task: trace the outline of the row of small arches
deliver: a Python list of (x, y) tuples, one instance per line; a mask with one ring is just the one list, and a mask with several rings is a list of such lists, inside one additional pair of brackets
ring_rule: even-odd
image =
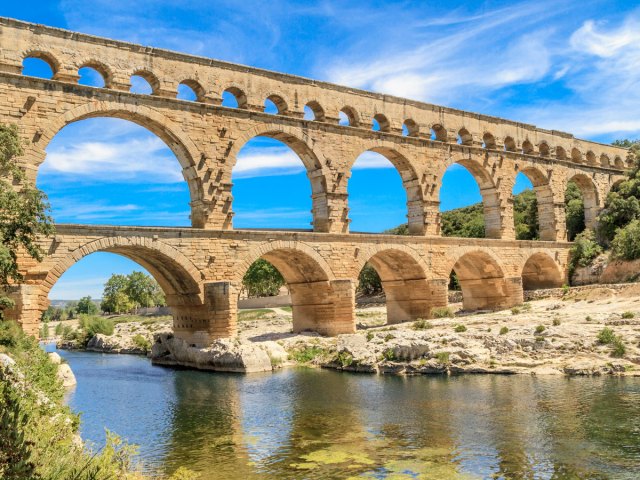
[[(456, 134), (456, 142), (461, 145), (480, 146), (489, 150), (498, 150), (558, 159), (593, 166), (625, 168), (625, 161), (618, 155), (612, 159), (606, 154), (596, 155), (591, 149), (585, 153), (574, 147), (569, 151), (559, 145), (552, 149), (544, 140), (536, 146), (527, 138), (519, 148), (514, 138), (509, 136), (504, 138), (501, 145), (493, 134), (485, 132), (481, 140), (477, 139), (465, 128), (461, 128)], [(91, 61), (82, 64), (78, 70), (79, 83), (100, 88), (112, 88), (113, 77), (109, 68), (100, 62)], [(23, 72), (46, 78), (54, 78), (58, 70), (58, 62), (49, 54), (42, 52), (30, 52), (23, 61)], [(140, 69), (131, 74), (131, 92), (141, 94), (156, 94), (160, 88), (160, 81), (152, 72)], [(187, 79), (180, 82), (177, 88), (176, 98), (189, 101), (204, 102), (206, 91), (197, 80)], [(249, 105), (246, 93), (237, 86), (232, 86), (222, 91), (220, 99), (223, 107), (247, 109)], [(264, 112), (277, 115), (291, 115), (287, 101), (280, 95), (271, 94), (264, 100)], [(304, 120), (326, 122), (327, 118), (325, 111), (318, 101), (312, 100), (304, 106)], [(338, 124), (344, 126), (361, 127), (360, 117), (353, 107), (345, 106), (338, 113)], [(376, 113), (372, 118), (370, 128), (375, 131), (392, 132), (391, 123), (383, 113)], [(450, 133), (441, 124), (433, 124), (426, 136), (435, 141), (450, 142)], [(414, 119), (405, 119), (401, 128), (402, 135), (411, 137), (424, 136)], [(34, 61), (46, 64), (36, 66), (28, 65)]]

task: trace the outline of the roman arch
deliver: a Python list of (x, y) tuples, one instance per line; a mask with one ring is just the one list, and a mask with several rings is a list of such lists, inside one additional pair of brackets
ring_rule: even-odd
[[(467, 308), (502, 308), (522, 303), (523, 289), (557, 284), (565, 281), (568, 252), (564, 213), (564, 193), (568, 180), (576, 180), (585, 198), (588, 225), (595, 218), (612, 186), (621, 180), (628, 161), (625, 149), (574, 138), (571, 134), (537, 128), (532, 125), (263, 70), (8, 19), (0, 17), (0, 122), (17, 124), (26, 152), (18, 161), (32, 181), (36, 178), (50, 139), (67, 124), (83, 119), (104, 116), (130, 120), (152, 131), (168, 145), (178, 159), (191, 195), (191, 228), (159, 228), (58, 225), (56, 236), (39, 240), (47, 256), (40, 265), (21, 258), (24, 283), (10, 287), (17, 306), (10, 314), (34, 334), (51, 285), (72, 263), (93, 251), (112, 251), (132, 258), (156, 276), (170, 298), (176, 334), (196, 344), (235, 335), (238, 285), (250, 262), (262, 256), (276, 265), (289, 283), (294, 299), (294, 329), (313, 329), (329, 335), (354, 331), (354, 290), (361, 266), (368, 261), (381, 275), (387, 297), (390, 322), (429, 316), (433, 308), (446, 304), (448, 278), (452, 269), (459, 274)], [(247, 141), (260, 134), (281, 140), (299, 154), (312, 189), (313, 225), (308, 231), (259, 231), (234, 229), (232, 171), (238, 152)], [(407, 196), (408, 237), (350, 233), (348, 185), (354, 160), (365, 151), (379, 152), (390, 160), (401, 176)], [(441, 238), (439, 198), (442, 175), (451, 164), (465, 165), (479, 182), (484, 202), (487, 239)], [(542, 241), (516, 241), (513, 223), (512, 188), (519, 171), (532, 180), (538, 201)], [(22, 63), (27, 56), (46, 60), (54, 74), (50, 80), (22, 75)], [(89, 65), (103, 76), (103, 88), (78, 85), (79, 69)], [(151, 95), (130, 93), (131, 76), (142, 76), (150, 85)], [(187, 85), (195, 95), (193, 102), (177, 98), (178, 85)], [(234, 107), (222, 106), (223, 91), (235, 97)], [(263, 111), (267, 99), (275, 104), (275, 115)], [(304, 120), (305, 105), (313, 110), (313, 119)]]

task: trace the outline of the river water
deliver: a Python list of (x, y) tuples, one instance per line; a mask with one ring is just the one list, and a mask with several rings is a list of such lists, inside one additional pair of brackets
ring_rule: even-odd
[(306, 368), (288, 369), (271, 374), (223, 374), (153, 367), (147, 359), (135, 356), (60, 351), (74, 370), (79, 384), (67, 399), (74, 411), (82, 412), (82, 437), (100, 446), (105, 438), (105, 427), (140, 446), (140, 458), (149, 469), (171, 474), (180, 465), (201, 473), (201, 479), (333, 479), (354, 478), (377, 479), (577, 479), (640, 479), (640, 379), (539, 377), (521, 376), (394, 377), (344, 373)]

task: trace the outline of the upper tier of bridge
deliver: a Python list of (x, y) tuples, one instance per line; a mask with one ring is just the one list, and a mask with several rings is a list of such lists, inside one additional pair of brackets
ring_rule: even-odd
[(467, 145), (483, 145), (490, 148), (621, 169), (625, 166), (626, 153), (624, 149), (575, 138), (569, 133), (538, 128), (534, 125), (366, 91), (281, 73), (79, 33), (57, 28), (0, 17), (0, 72), (21, 73), (24, 57), (38, 57), (48, 62), (54, 74), (54, 80), (77, 82), (79, 69), (85, 66), (95, 68), (104, 76), (106, 88), (129, 91), (131, 75), (141, 75), (150, 82), (154, 95), (175, 98), (179, 84), (185, 84), (193, 89), (200, 103), (221, 104), (223, 92), (228, 91), (236, 97), (240, 108), (263, 111), (266, 98), (273, 100), (281, 115), (301, 118), (307, 105), (314, 111), (315, 120), (337, 123), (340, 112), (345, 112), (352, 126), (370, 127), (375, 119), (383, 132), (400, 133), (404, 130), (407, 135)]

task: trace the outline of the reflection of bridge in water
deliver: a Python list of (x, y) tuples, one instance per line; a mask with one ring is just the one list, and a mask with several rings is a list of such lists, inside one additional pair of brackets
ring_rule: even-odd
[[(59, 225), (56, 237), (40, 241), (49, 255), (41, 265), (22, 259), (25, 281), (11, 292), (17, 306), (10, 314), (35, 334), (52, 285), (71, 265), (90, 253), (104, 251), (122, 254), (146, 267), (162, 285), (173, 313), (176, 334), (196, 344), (235, 334), (237, 298), (241, 279), (251, 263), (262, 256), (282, 272), (292, 294), (294, 330), (310, 329), (331, 335), (355, 330), (354, 294), (357, 277), (366, 261), (375, 267), (384, 283), (389, 323), (429, 317), (433, 308), (446, 305), (448, 277), (453, 268), (461, 283), (465, 308), (502, 308), (522, 303), (524, 288), (561, 285), (565, 279), (569, 245), (566, 241), (564, 191), (572, 179), (583, 193), (587, 226), (592, 225), (609, 189), (622, 178), (626, 150), (577, 139), (570, 135), (510, 121), (207, 59), (129, 44), (1, 18), (2, 52), (0, 59), (0, 121), (17, 123), (27, 148), (20, 162), (31, 180), (35, 180), (49, 142), (66, 125), (86, 118), (113, 117), (134, 121), (156, 134), (171, 148), (181, 165), (191, 196), (191, 228), (147, 228)], [(255, 136), (273, 137), (292, 147), (305, 165), (312, 190), (313, 232), (233, 230), (231, 173), (239, 150)], [(407, 197), (407, 219), (411, 236), (350, 234), (347, 186), (353, 162), (365, 150), (383, 154), (399, 171)], [(445, 169), (455, 163), (465, 166), (477, 180), (482, 193), (487, 239), (440, 238), (439, 192)], [(518, 171), (530, 178), (537, 196), (541, 242), (515, 241), (512, 191)], [(22, 61), (29, 56), (45, 60), (54, 72), (51, 80), (22, 76)], [(104, 77), (104, 89), (77, 85), (79, 68), (92, 67)], [(143, 76), (153, 88), (151, 96), (129, 93), (131, 75)], [(188, 85), (196, 94), (196, 102), (175, 99), (179, 84)], [(221, 107), (222, 92), (234, 94), (238, 108)], [(278, 115), (266, 114), (261, 106), (267, 98), (278, 107)], [(305, 105), (313, 111), (314, 120), (302, 119)], [(349, 119), (349, 126), (337, 124), (340, 111)], [(371, 131), (373, 121), (380, 129)]]

